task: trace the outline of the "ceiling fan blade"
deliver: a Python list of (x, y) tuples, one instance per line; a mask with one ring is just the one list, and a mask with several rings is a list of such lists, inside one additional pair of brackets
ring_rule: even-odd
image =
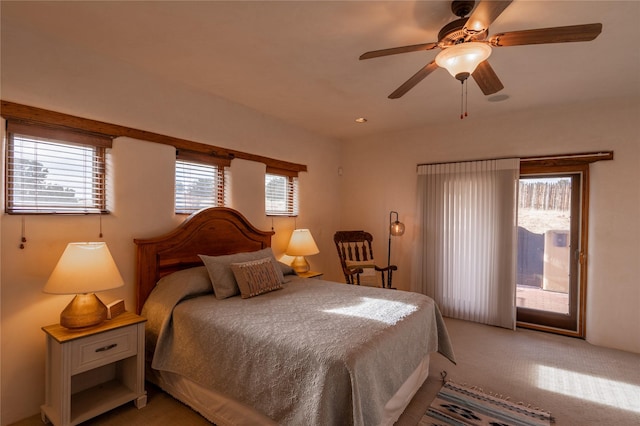
[(473, 73), (472, 76), (484, 94), (485, 95), (490, 95), (496, 93), (504, 88), (504, 87), (497, 75), (487, 60), (481, 62)]
[(403, 53), (413, 52), (418, 51), (431, 50), (439, 46), (434, 42), (430, 43), (426, 43), (392, 48), (373, 51), (367, 52), (363, 54), (359, 57), (360, 60), (373, 58)]
[(504, 1), (481, 1), (475, 8), (469, 17), (463, 28), (466, 34), (473, 35), (481, 33), (487, 30), (497, 17), (511, 4), (512, 0), (508, 0)]
[(422, 68), (415, 74), (388, 96), (389, 99), (396, 99), (401, 97), (426, 77), (438, 67), (434, 60), (429, 63)]
[(537, 29), (517, 31), (495, 34), (489, 38), (489, 43), (493, 46), (499, 47), (502, 46), (509, 46), (539, 44), (573, 42), (590, 41), (596, 38), (602, 31), (602, 23), (587, 24), (570, 26)]

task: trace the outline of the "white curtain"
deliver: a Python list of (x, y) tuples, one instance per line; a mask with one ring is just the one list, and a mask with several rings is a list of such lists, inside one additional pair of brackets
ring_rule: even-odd
[(426, 165), (418, 166), (418, 192), (417, 233), (414, 270), (416, 275), (412, 281), (414, 291), (426, 294), (435, 300), (445, 316), (509, 328), (515, 328), (515, 295), (517, 260), (517, 193), (519, 173), (519, 158)]

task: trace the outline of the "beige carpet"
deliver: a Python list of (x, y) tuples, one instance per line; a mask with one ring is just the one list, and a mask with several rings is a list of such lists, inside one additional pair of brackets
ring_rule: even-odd
[[(449, 380), (482, 387), (484, 391), (510, 396), (512, 401), (523, 401), (551, 412), (556, 419), (556, 426), (616, 425), (621, 426), (640, 424), (640, 355), (592, 346), (582, 340), (528, 330), (511, 331), (457, 320), (446, 319), (458, 362), (455, 366), (438, 354), (432, 357), (430, 377), (418, 392), (398, 422), (397, 426), (416, 426), (441, 386), (440, 371), (447, 370)], [(142, 425), (149, 426), (172, 425), (188, 426), (209, 425), (207, 421), (191, 410), (151, 385), (147, 385), (149, 396), (147, 407), (138, 410), (130, 403), (83, 424), (86, 425), (133, 426)], [(40, 416), (35, 415), (12, 426), (42, 426)]]
[(640, 355), (593, 346), (579, 339), (522, 329), (514, 331), (457, 320), (445, 319), (451, 337), (457, 360), (456, 367), (440, 356), (432, 357), (429, 379), (407, 409), (398, 424), (403, 426), (416, 425), (422, 416), (422, 407), (427, 407), (440, 388), (439, 372), (446, 369), (449, 379), (459, 383), (482, 387), (485, 392), (500, 394), (516, 402), (522, 401), (550, 412), (556, 419), (556, 426), (612, 425), (619, 426), (640, 425)]

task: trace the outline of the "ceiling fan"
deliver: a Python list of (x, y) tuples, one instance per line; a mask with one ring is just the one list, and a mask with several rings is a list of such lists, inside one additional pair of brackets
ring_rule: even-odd
[(426, 65), (388, 96), (391, 99), (399, 98), (439, 67), (447, 68), (450, 74), (463, 83), (471, 75), (485, 95), (491, 95), (505, 88), (487, 60), (493, 47), (588, 41), (595, 39), (601, 32), (603, 24), (599, 23), (506, 32), (489, 36), (489, 27), (510, 4), (513, 0), (499, 1), (479, 1), (477, 7), (474, 0), (453, 0), (450, 9), (459, 18), (442, 27), (438, 35), (438, 41), (366, 52), (360, 56), (360, 60), (410, 52), (432, 50), (438, 48), (442, 50), (437, 57)]

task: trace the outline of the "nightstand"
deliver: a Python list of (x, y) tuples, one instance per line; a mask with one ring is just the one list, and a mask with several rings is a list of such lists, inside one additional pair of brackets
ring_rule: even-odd
[(323, 274), (322, 272), (310, 271), (306, 271), (308, 272), (298, 273), (296, 274), (299, 276), (305, 278), (318, 278), (322, 276)]
[(41, 415), (43, 422), (51, 421), (55, 426), (75, 425), (133, 400), (138, 409), (146, 405), (147, 398), (144, 386), (144, 324), (146, 319), (132, 313), (126, 312), (97, 326), (85, 329), (71, 330), (56, 324), (41, 328), (46, 334), (46, 366), (45, 403), (41, 408)]

